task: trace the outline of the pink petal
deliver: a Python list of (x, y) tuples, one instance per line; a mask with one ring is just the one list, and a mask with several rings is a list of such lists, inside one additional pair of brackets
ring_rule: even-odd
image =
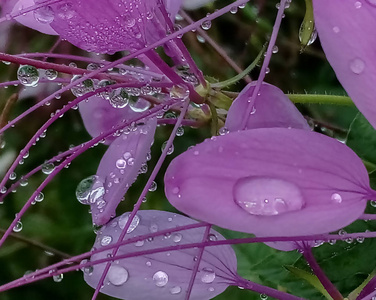
[[(40, 8), (34, 11), (29, 12), (25, 14), (15, 18), (15, 20), (23, 25), (41, 32), (45, 34), (57, 35), (56, 31), (50, 26), (50, 21), (52, 21), (54, 13), (50, 7), (46, 6), (47, 7)], [(19, 0), (13, 8), (12, 13), (13, 14), (17, 13), (19, 10), (27, 8), (35, 5), (34, 0)]]
[(239, 95), (235, 100), (229, 109), (225, 125), (226, 128), (231, 131), (243, 130), (242, 126), (242, 122), (244, 118), (248, 117), (248, 120), (246, 129), (279, 127), (303, 129), (310, 130), (310, 128), (302, 115), (295, 106), (280, 89), (272, 85), (265, 83), (262, 84), (259, 94), (256, 99), (250, 116), (244, 116), (245, 113), (249, 104), (250, 97), (245, 95), (252, 95), (256, 83), (254, 82), (248, 85)]
[(376, 107), (375, 103), (376, 87), (376, 68), (375, 59), (376, 37), (374, 30), (376, 27), (376, 6), (375, 1), (369, 0), (350, 1), (336, 0), (313, 0), (314, 16), (321, 43), (325, 53), (339, 80), (360, 111), (376, 129)]
[[(198, 253), (198, 249), (189, 249), (158, 253), (117, 260), (112, 265), (104, 282), (104, 286), (101, 290), (102, 293), (121, 299), (134, 300), (157, 300), (161, 299), (184, 300), (195, 263), (195, 257)], [(225, 290), (236, 273), (237, 262), (235, 254), (231, 246), (226, 245), (207, 248), (204, 252), (194, 284), (190, 300), (196, 300), (211, 299)], [(159, 231), (197, 223), (197, 221), (173, 213), (161, 211), (139, 211), (128, 230), (127, 238), (148, 234)], [(185, 244), (201, 242), (204, 237), (205, 228), (195, 228), (153, 238), (148, 240), (142, 239), (138, 242), (126, 245), (120, 247), (118, 255), (141, 251)], [(129, 217), (129, 213), (126, 213), (102, 228), (98, 233), (94, 248), (99, 249), (105, 245), (114, 244), (118, 240), (120, 233)], [(105, 263), (94, 266), (93, 270), (84, 269), (84, 277), (86, 282), (95, 289), (104, 269)], [(91, 256), (92, 261), (108, 257), (106, 256), (113, 251), (109, 250)], [(224, 236), (211, 229), (209, 239), (224, 240)]]
[[(124, 120), (130, 120), (138, 114), (128, 106), (124, 108), (115, 108), (106, 100), (98, 96), (94, 96), (85, 101), (80, 102), (79, 106), (79, 110), (84, 123), (85, 127), (88, 132), (92, 137), (96, 137), (105, 132), (110, 130), (114, 126), (118, 125)], [(108, 137), (105, 143), (110, 144), (116, 137)]]
[(304, 130), (277, 128), (264, 128), (229, 133), (198, 145), (179, 156), (170, 164), (165, 176), (165, 187), (166, 195), (171, 204), (181, 211), (190, 216), (228, 229), (251, 233), (260, 236), (289, 236), (319, 234), (337, 230), (351, 223), (363, 213), (366, 205), (366, 198), (376, 194), (370, 189), (368, 174), (362, 162), (350, 148), (335, 140), (320, 134)]
[(167, 12), (169, 13), (172, 20), (173, 22), (175, 19), (175, 17), (178, 13), (181, 7), (183, 0), (166, 0), (164, 1)]
[(105, 193), (99, 197), (91, 204), (91, 208), (93, 223), (97, 225), (102, 225), (107, 223), (112, 217), (116, 215), (116, 209), (130, 186), (136, 179), (142, 164), (146, 161), (146, 157), (154, 140), (154, 135), (157, 125), (157, 120), (154, 118), (149, 120), (145, 125), (138, 125), (134, 131), (122, 133), (116, 140), (112, 142), (110, 146), (102, 158), (97, 171), (98, 184), (102, 183)]
[(55, 13), (55, 17), (51, 25), (60, 35), (62, 39), (65, 39), (76, 46), (87, 51), (102, 53), (113, 53), (124, 50), (132, 50), (144, 48), (148, 44), (155, 42), (167, 33), (165, 31), (166, 24), (161, 14), (158, 10), (157, 1), (143, 0), (124, 1), (122, 0), (65, 0), (60, 3), (51, 5)]

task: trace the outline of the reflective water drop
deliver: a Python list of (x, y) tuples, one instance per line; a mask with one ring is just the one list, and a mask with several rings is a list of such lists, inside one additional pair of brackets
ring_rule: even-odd
[(134, 245), (137, 247), (142, 247), (144, 244), (145, 243), (144, 240), (139, 240), (141, 241), (137, 241)]
[(52, 69), (48, 69), (45, 71), (45, 75), (48, 80), (55, 80), (57, 78), (58, 74), (58, 72)]
[(101, 199), (104, 195), (105, 194), (105, 190), (103, 184), (103, 183), (98, 176), (93, 175), (88, 177), (80, 182), (77, 187), (76, 192), (76, 196), (79, 202), (83, 204), (89, 204), (94, 203)]
[(182, 290), (183, 289), (179, 286), (175, 286), (170, 289), (170, 293), (173, 295), (179, 294)]
[(15, 172), (13, 172), (9, 175), (9, 179), (11, 180), (15, 180), (17, 176)]
[(58, 275), (53, 275), (53, 281), (58, 283), (62, 281), (63, 279), (63, 274), (56, 274)]
[(179, 233), (175, 233), (174, 235), (173, 233), (172, 240), (176, 243), (177, 243), (181, 241), (183, 236), (181, 236), (183, 235)]
[(112, 237), (110, 236), (103, 236), (100, 243), (101, 243), (101, 246), (108, 246), (112, 241)]
[(39, 71), (35, 67), (27, 65), (23, 65), (25, 66), (20, 66), (17, 72), (17, 77), (21, 84), (23, 84), (25, 86), (36, 86), (38, 83), (40, 78), (39, 75)]
[[(78, 83), (77, 84), (77, 85), (71, 88), (71, 92), (77, 97), (79, 97), (89, 92), (94, 90), (94, 84), (93, 80), (89, 79), (87, 79), (82, 82)], [(79, 75), (75, 75), (74, 77), (73, 75), (71, 82), (78, 81), (83, 76)]]
[[(136, 215), (135, 215), (127, 231), (127, 233), (130, 233), (136, 229), (139, 224), (140, 220), (140, 218)], [(129, 218), (130, 213), (125, 215), (122, 215), (119, 219), (119, 227), (123, 230)]]
[(331, 197), (331, 200), (335, 203), (342, 203), (342, 199), (341, 195), (337, 193), (333, 193)]
[(360, 74), (364, 71), (365, 67), (365, 63), (362, 59), (358, 58), (356, 58), (350, 62), (350, 68), (352, 72), (359, 75)]
[(52, 173), (53, 172), (55, 168), (54, 164), (50, 162), (50, 163), (47, 162), (43, 164), (42, 167), (42, 172), (47, 175)]
[(200, 278), (203, 283), (212, 283), (215, 279), (216, 276), (213, 270), (209, 268), (203, 268), (199, 273)]
[(38, 202), (42, 202), (44, 199), (44, 195), (41, 191), (35, 198), (35, 201)]
[(238, 180), (235, 184), (233, 190), (234, 202), (250, 214), (255, 215), (268, 216), (281, 214), (302, 209), (305, 203), (299, 188), (292, 183), (279, 179), (259, 177), (245, 177)]
[(149, 228), (150, 232), (153, 233), (157, 232), (158, 230), (158, 225), (156, 224), (151, 224)]
[(137, 98), (132, 100), (132, 97), (129, 101), (129, 105), (131, 109), (135, 112), (143, 112), (150, 108), (151, 105), (150, 102), (142, 98)]
[(116, 162), (116, 167), (119, 169), (123, 169), (125, 168), (127, 164), (125, 160), (123, 159), (118, 159)]
[(55, 14), (54, 13), (53, 9), (49, 6), (44, 6), (39, 8), (34, 11), (34, 18), (39, 22), (43, 24), (50, 24), (54, 19)]
[(211, 21), (209, 20), (204, 21), (201, 25), (202, 29), (207, 30), (209, 30), (211, 27)]
[(156, 286), (159, 287), (164, 287), (168, 282), (168, 276), (165, 272), (161, 271), (157, 271), (153, 276), (153, 280)]
[(157, 183), (154, 181), (153, 181), (150, 186), (149, 189), (150, 192), (153, 192), (157, 190)]
[(116, 286), (118, 286), (122, 285), (128, 281), (129, 275), (128, 271), (124, 268), (119, 266), (111, 266), (108, 272), (108, 274), (107, 276), (110, 283)]
[(16, 225), (13, 227), (13, 231), (15, 232), (19, 232), (22, 231), (23, 227), (23, 225), (21, 221), (17, 221)]
[[(174, 151), (174, 147), (173, 144), (172, 144), (167, 151), (167, 155), (171, 155)], [(163, 152), (166, 147), (168, 142), (166, 141), (162, 144), (161, 148), (161, 152), (162, 150)]]

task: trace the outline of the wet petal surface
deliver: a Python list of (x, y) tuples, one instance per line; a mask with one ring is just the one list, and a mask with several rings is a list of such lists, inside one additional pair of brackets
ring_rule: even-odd
[[(188, 286), (196, 260), (195, 259), (199, 249), (186, 249), (138, 256), (130, 258), (115, 260), (110, 269), (101, 292), (121, 299), (134, 300), (185, 299)], [(237, 262), (235, 254), (231, 246), (225, 245), (205, 249), (194, 283), (190, 299), (197, 300), (211, 299), (225, 290), (235, 275)], [(133, 220), (128, 230), (127, 238), (148, 234), (159, 231), (197, 223), (197, 221), (173, 213), (160, 211), (139, 211)], [(137, 242), (120, 247), (118, 255), (165, 247), (201, 242), (205, 232), (205, 227), (171, 233), (147, 239), (141, 239)], [(116, 242), (129, 217), (129, 212), (113, 220), (99, 231), (94, 247), (98, 249)], [(100, 264), (91, 269), (84, 269), (85, 281), (91, 286), (95, 288), (106, 264)], [(224, 240), (224, 237), (212, 229), (209, 235), (209, 240)], [(109, 250), (102, 253), (96, 254), (91, 257), (92, 261), (106, 257), (113, 250)]]

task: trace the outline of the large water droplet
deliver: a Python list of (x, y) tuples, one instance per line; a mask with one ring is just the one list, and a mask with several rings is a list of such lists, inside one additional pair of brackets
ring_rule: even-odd
[(279, 179), (259, 177), (246, 177), (238, 180), (234, 185), (233, 192), (235, 203), (250, 214), (254, 215), (271, 216), (302, 209), (305, 203), (299, 188), (292, 183)]
[(112, 238), (113, 237), (109, 236), (105, 235), (107, 236), (103, 236), (100, 243), (101, 243), (101, 246), (107, 246), (112, 242)]
[(13, 227), (13, 231), (15, 232), (19, 232), (23, 229), (23, 225), (21, 221), (17, 221), (16, 225)]
[(49, 6), (44, 6), (39, 8), (34, 11), (34, 18), (39, 22), (43, 24), (47, 24), (51, 23), (54, 19), (54, 14), (55, 16), (53, 9)]
[(165, 272), (161, 271), (157, 271), (153, 276), (153, 280), (156, 286), (159, 287), (164, 287), (168, 282), (168, 276)]
[(183, 289), (179, 286), (175, 286), (170, 289), (170, 293), (173, 295), (179, 294), (182, 290)]
[(352, 72), (359, 75), (360, 74), (364, 71), (365, 67), (365, 63), (362, 59), (358, 58), (356, 58), (350, 62), (350, 68)]
[(43, 164), (42, 167), (42, 172), (47, 175), (52, 173), (54, 171), (55, 167), (53, 163), (49, 163), (47, 162)]
[(53, 278), (54, 282), (58, 282), (57, 283), (62, 281), (63, 279), (63, 274), (56, 274), (58, 275), (53, 275)]
[(213, 270), (209, 268), (204, 268), (199, 272), (200, 278), (201, 276), (201, 281), (204, 283), (212, 283), (214, 280), (216, 276)]
[[(127, 233), (130, 233), (136, 229), (139, 224), (140, 220), (140, 218), (136, 215), (135, 215), (127, 231)], [(118, 223), (120, 228), (123, 230), (129, 218), (129, 214), (123, 214), (119, 219)]]
[(94, 203), (101, 199), (105, 193), (105, 190), (103, 185), (103, 181), (97, 176), (93, 175), (93, 176), (88, 177), (80, 182), (76, 190), (76, 196), (79, 202), (83, 204), (89, 204)]
[(110, 283), (116, 286), (119, 286), (124, 284), (128, 279), (129, 275), (128, 271), (124, 268), (119, 266), (111, 266), (108, 272), (108, 274), (107, 276)]
[(38, 83), (40, 78), (39, 75), (39, 71), (35, 67), (27, 65), (23, 65), (25, 66), (20, 66), (17, 72), (17, 77), (21, 84), (23, 84), (25, 86), (36, 86)]
[[(78, 83), (77, 84), (77, 85), (71, 88), (71, 92), (77, 97), (79, 97), (89, 92), (94, 90), (94, 84), (93, 80), (89, 79), (87, 79), (82, 82)], [(82, 76), (80, 75), (77, 75), (73, 76), (71, 81), (72, 83), (75, 81), (79, 80)]]

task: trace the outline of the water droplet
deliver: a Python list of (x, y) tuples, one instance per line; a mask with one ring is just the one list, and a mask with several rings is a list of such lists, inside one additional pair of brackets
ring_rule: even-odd
[(35, 67), (27, 65), (23, 65), (25, 66), (20, 66), (17, 72), (17, 77), (21, 84), (23, 84), (25, 86), (36, 86), (38, 83), (40, 78), (39, 75), (39, 71)]
[(161, 271), (157, 271), (153, 276), (153, 280), (156, 286), (159, 287), (164, 287), (168, 282), (168, 276), (165, 272)]
[(38, 202), (42, 202), (44, 199), (44, 195), (41, 191), (35, 198), (35, 201)]
[(183, 235), (182, 237), (182, 234), (178, 233), (174, 233), (176, 234), (173, 234), (172, 239), (175, 243), (179, 243), (182, 239)]
[[(94, 84), (93, 80), (89, 79), (87, 79), (82, 82), (78, 83), (77, 84), (77, 85), (71, 88), (71, 93), (77, 97), (79, 97), (85, 94), (94, 90)], [(83, 76), (79, 75), (75, 75), (74, 77), (73, 75), (71, 82), (78, 81)]]
[(199, 272), (200, 278), (201, 276), (201, 281), (204, 283), (212, 283), (215, 279), (216, 275), (212, 269), (208, 268), (204, 268)]
[(376, 207), (376, 200), (372, 200), (371, 199), (370, 204), (372, 207)]
[(102, 198), (103, 197), (105, 193), (105, 189), (104, 188), (103, 183), (98, 176), (93, 175), (88, 177), (80, 182), (77, 187), (76, 192), (76, 196), (79, 202), (83, 204), (91, 204), (96, 202)]
[(333, 32), (335, 33), (339, 33), (340, 32), (340, 28), (338, 26), (334, 26), (333, 28)]
[(58, 74), (58, 72), (52, 69), (48, 69), (45, 71), (45, 75), (48, 80), (55, 80), (57, 78)]
[(350, 68), (352, 72), (359, 75), (360, 74), (364, 71), (365, 67), (365, 63), (362, 59), (358, 58), (356, 58), (350, 62)]
[(129, 102), (130, 108), (135, 112), (143, 112), (150, 108), (151, 105), (150, 102), (142, 98), (137, 98), (134, 100), (133, 101), (131, 97), (129, 100)]
[(170, 293), (173, 295), (179, 294), (182, 290), (183, 289), (179, 286), (175, 286), (170, 289)]
[(128, 271), (124, 268), (119, 266), (111, 266), (108, 272), (108, 274), (107, 276), (110, 283), (116, 286), (118, 286), (122, 285), (128, 281), (129, 275)]
[(125, 168), (127, 164), (125, 160), (123, 159), (118, 159), (116, 162), (116, 167), (119, 169), (123, 169)]
[(211, 27), (211, 21), (209, 20), (204, 21), (201, 25), (202, 29), (207, 30), (209, 30)]
[(157, 232), (158, 230), (158, 225), (156, 224), (151, 224), (149, 228), (150, 232), (153, 233)]
[(15, 232), (19, 232), (22, 231), (23, 227), (23, 225), (21, 221), (17, 221), (16, 225), (13, 227), (13, 231)]
[(142, 247), (144, 244), (145, 243), (144, 240), (139, 240), (141, 241), (137, 241), (135, 244), (136, 247)]
[(15, 172), (13, 172), (9, 175), (9, 179), (11, 180), (15, 180), (17, 176)]
[(62, 281), (63, 279), (63, 274), (56, 274), (58, 275), (53, 275), (53, 281), (58, 283)]
[(305, 203), (299, 188), (292, 183), (279, 179), (259, 177), (245, 177), (238, 180), (234, 185), (233, 192), (235, 203), (250, 214), (255, 215), (268, 216), (281, 214), (302, 209)]
[(335, 203), (342, 203), (342, 199), (341, 195), (337, 193), (333, 193), (331, 197), (331, 200)]
[(42, 172), (47, 175), (52, 173), (54, 171), (55, 167), (53, 163), (51, 162), (49, 163), (47, 162), (43, 164), (42, 167)]
[(108, 246), (112, 241), (112, 237), (110, 236), (103, 236), (100, 243), (101, 243), (101, 246)]
[[(167, 155), (169, 155), (173, 153), (174, 151), (174, 147), (175, 146), (171, 145), (168, 150), (167, 153)], [(166, 147), (167, 143), (167, 142), (166, 140), (162, 145), (161, 149), (163, 152)]]
[(217, 236), (214, 234), (209, 234), (208, 236), (208, 240), (211, 241), (217, 241)]
[(260, 294), (260, 299), (263, 300), (267, 300), (268, 298), (269, 297), (265, 294)]
[(360, 1), (356, 1), (354, 4), (355, 8), (358, 9), (362, 7), (362, 3)]
[(153, 192), (157, 190), (157, 183), (154, 181), (153, 181), (150, 186), (149, 189), (150, 192)]
[[(137, 215), (135, 215), (127, 231), (127, 233), (130, 233), (134, 231), (137, 227), (139, 225), (140, 219)], [(129, 218), (130, 214), (123, 214), (119, 219), (118, 223), (120, 228), (123, 230)]]

